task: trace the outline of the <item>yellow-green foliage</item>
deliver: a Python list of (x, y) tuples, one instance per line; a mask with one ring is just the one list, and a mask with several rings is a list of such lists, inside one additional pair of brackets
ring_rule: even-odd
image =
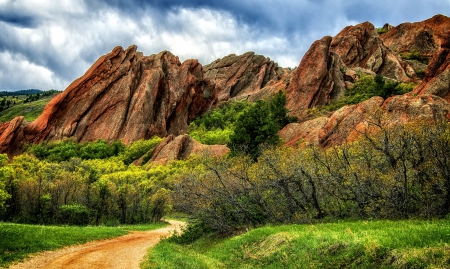
[(217, 144), (226, 144), (230, 142), (229, 138), (234, 132), (234, 127), (239, 117), (245, 109), (252, 106), (253, 104), (242, 101), (237, 101), (233, 102), (222, 102), (216, 109), (204, 114), (190, 123), (189, 128), (189, 135), (201, 143), (210, 145)]
[[(6, 205), (0, 213), (0, 220), (33, 223), (92, 224), (107, 224), (153, 222), (160, 220), (164, 214), (171, 210), (171, 201), (170, 196), (174, 180), (172, 179), (186, 167), (185, 162), (179, 161), (163, 166), (155, 166), (151, 165), (139, 166), (127, 163), (146, 154), (150, 156), (153, 149), (161, 139), (154, 138), (147, 141), (137, 141), (117, 155), (105, 159), (95, 158), (80, 159), (72, 156), (70, 151), (85, 153), (108, 152), (109, 149), (122, 148), (100, 141), (80, 145), (70, 140), (56, 143), (54, 147), (46, 145), (33, 147), (38, 156), (46, 156), (42, 152), (55, 150), (55, 156), (39, 159), (26, 153), (15, 157), (8, 164), (6, 155), (0, 155), (0, 206)], [(58, 154), (66, 154), (70, 157), (56, 158)]]
[(156, 147), (163, 139), (156, 136), (148, 140), (144, 140), (142, 139), (134, 142), (129, 146), (127, 147), (123, 153), (123, 160), (125, 164), (129, 164), (136, 160), (140, 158), (143, 158), (142, 163), (145, 163), (151, 158), (153, 151)]
[(12, 168), (11, 167), (7, 167), (5, 166), (8, 160), (8, 156), (5, 154), (0, 154), (0, 211), (3, 209), (5, 201), (11, 197), (5, 188), (5, 182), (14, 172)]
[(419, 121), (404, 125), (389, 126), (375, 114), (366, 122), (368, 130), (361, 133), (361, 139), (356, 142), (326, 149), (310, 146), (296, 149), (279, 147), (265, 150), (255, 161), (247, 157), (203, 160), (196, 169), (190, 169), (180, 175), (180, 179), (174, 190), (174, 200), (176, 208), (191, 215), (197, 222), (210, 230), (225, 234), (238, 232), (245, 227), (253, 227), (270, 223), (302, 223), (327, 219), (331, 220), (345, 218), (381, 219), (402, 218), (428, 218), (444, 216), (450, 213), (450, 125), (447, 121), (431, 123), (427, 121)]

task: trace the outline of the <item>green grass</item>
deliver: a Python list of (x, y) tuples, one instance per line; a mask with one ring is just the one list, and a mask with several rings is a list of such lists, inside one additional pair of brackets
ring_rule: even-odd
[(363, 221), (305, 225), (288, 225), (258, 228), (241, 235), (226, 239), (208, 238), (203, 238), (188, 245), (181, 245), (165, 240), (149, 251), (149, 258), (143, 263), (142, 268), (450, 268), (450, 220), (437, 221)]
[(43, 98), (36, 101), (25, 103), (21, 102), (5, 110), (0, 112), (0, 122), (6, 122), (11, 120), (17, 116), (24, 116), (25, 121), (31, 122), (37, 118), (42, 112), (45, 106), (55, 95)]
[(152, 230), (166, 226), (168, 223), (161, 223), (141, 225), (128, 225), (115, 227), (57, 226), (48, 226), (30, 225), (6, 223), (0, 223), (0, 267), (5, 267), (13, 262), (22, 260), (30, 254), (46, 250), (52, 250), (70, 245), (84, 243), (95, 240), (111, 238), (126, 234), (128, 231), (137, 230), (141, 231), (146, 230)]

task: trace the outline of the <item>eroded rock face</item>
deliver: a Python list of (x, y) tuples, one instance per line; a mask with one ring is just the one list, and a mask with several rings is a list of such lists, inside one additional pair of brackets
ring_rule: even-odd
[(179, 135), (187, 131), (187, 121), (200, 114), (215, 98), (214, 93), (205, 91), (202, 66), (195, 60), (188, 60), (181, 64), (177, 57), (166, 51), (156, 55), (144, 56), (136, 50), (136, 46), (131, 46), (127, 50), (117, 47), (110, 53), (101, 57), (84, 75), (75, 81), (62, 93), (54, 98), (45, 108), (43, 113), (33, 122), (25, 127), (25, 134), (28, 141), (36, 143), (46, 140), (58, 140), (64, 137), (75, 137), (79, 142), (95, 140), (101, 138), (109, 141), (122, 140), (125, 144), (140, 139), (147, 139), (155, 135), (164, 137), (169, 134)]
[(360, 73), (368, 73), (379, 74), (392, 79), (403, 81), (410, 81), (409, 76), (415, 76), (414, 69), (407, 63), (403, 61), (394, 53), (384, 45), (372, 23), (366, 22), (355, 26), (346, 27), (335, 37), (325, 37), (313, 43), (301, 61), (299, 66), (292, 76), (287, 92), (287, 106), (291, 113), (302, 119), (309, 108), (328, 104), (342, 97), (346, 91), (357, 79), (356, 70), (361, 69)]
[(23, 122), (24, 118), (23, 116), (19, 116), (8, 122), (0, 124), (0, 153), (7, 153), (9, 157), (11, 157), (20, 153), (21, 148), (23, 144), (24, 136), (23, 129), (24, 125)]
[(368, 122), (379, 120), (388, 125), (403, 124), (415, 119), (433, 119), (445, 117), (450, 119), (450, 104), (445, 100), (437, 96), (428, 94), (424, 94), (419, 96), (407, 95), (394, 96), (384, 100), (380, 97), (374, 97), (357, 105), (345, 106), (334, 112), (328, 117), (322, 117), (310, 120), (300, 123), (292, 123), (283, 128), (279, 133), (285, 144), (291, 146), (306, 142), (327, 147), (341, 144), (345, 142), (350, 142), (358, 139), (366, 127)]
[(217, 60), (210, 64), (204, 66), (205, 75), (204, 76), (208, 86), (218, 93), (218, 101), (225, 101), (234, 98), (242, 97), (246, 98), (253, 95), (260, 95), (263, 88), (270, 87), (266, 89), (271, 90), (270, 86), (275, 87), (272, 91), (285, 88), (282, 78), (287, 71), (283, 68), (279, 68), (277, 64), (269, 59), (261, 55), (257, 55), (251, 51), (239, 56), (233, 54)]
[[(331, 46), (330, 50), (338, 55), (346, 66), (350, 68), (359, 67), (367, 69), (389, 78), (404, 81), (410, 80), (404, 71), (408, 68), (408, 64), (402, 61), (388, 48), (383, 43), (374, 26), (370, 22), (366, 22), (353, 26), (345, 27), (339, 34), (334, 37), (330, 45)], [(408, 71), (409, 72), (413, 71), (412, 67)]]
[(443, 15), (435, 15), (435, 16), (425, 21), (412, 23), (403, 23), (391, 29), (386, 33), (380, 36), (384, 44), (391, 49), (400, 53), (409, 52), (414, 50), (426, 55), (431, 56), (440, 49), (441, 45), (445, 42), (450, 32), (450, 18)]
[[(450, 46), (446, 48), (446, 43), (444, 43), (442, 48), (436, 52), (428, 65), (425, 71), (425, 76), (421, 83), (412, 91), (412, 94), (433, 94), (441, 97), (450, 102)], [(449, 37), (450, 40), (450, 34)]]
[(341, 96), (345, 91), (344, 75), (340, 70), (344, 66), (338, 55), (330, 51), (330, 45), (332, 41), (331, 37), (327, 36), (313, 43), (301, 61), (299, 66), (294, 72), (289, 85), (286, 91), (287, 103), (287, 107), (293, 114), (301, 117), (308, 108), (319, 105), (324, 105)]
[(199, 143), (188, 135), (178, 135), (180, 136), (168, 135), (155, 149), (152, 157), (149, 162), (165, 165), (167, 162), (175, 160), (184, 159), (193, 154), (207, 154), (219, 157), (229, 152), (229, 149), (224, 145), (214, 145), (210, 146)]

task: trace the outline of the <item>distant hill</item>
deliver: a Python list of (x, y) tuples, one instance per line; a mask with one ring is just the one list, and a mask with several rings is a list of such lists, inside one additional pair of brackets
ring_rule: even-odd
[[(9, 121), (18, 116), (24, 116), (24, 120), (27, 122), (30, 122), (37, 118), (42, 112), (45, 106), (51, 99), (57, 95), (61, 91), (51, 90), (48, 91), (32, 90), (17, 91), (23, 94), (12, 95), (9, 93), (18, 93), (16, 92), (7, 92), (7, 95), (0, 96), (0, 123)], [(33, 91), (37, 91), (36, 93), (32, 94)]]
[(33, 94), (42, 93), (43, 91), (36, 89), (26, 89), (28, 90), (10, 91), (0, 91), (0, 97), (5, 96), (14, 96), (25, 95), (29, 95)]

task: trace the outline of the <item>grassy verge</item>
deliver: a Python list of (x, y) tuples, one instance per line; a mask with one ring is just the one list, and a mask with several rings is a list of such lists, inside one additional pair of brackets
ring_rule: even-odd
[(187, 245), (181, 245), (164, 240), (150, 251), (148, 260), (144, 263), (142, 268), (450, 268), (450, 220), (440, 221), (364, 221), (306, 225), (290, 225), (258, 228), (239, 236), (224, 239), (204, 238)]
[(23, 116), (26, 121), (30, 122), (36, 119), (42, 112), (45, 106), (54, 96), (49, 96), (36, 101), (31, 102), (27, 103), (21, 103), (0, 112), (0, 122), (6, 122), (11, 120), (17, 116)]
[(30, 225), (6, 223), (0, 223), (0, 267), (5, 267), (14, 261), (19, 261), (26, 257), (30, 254), (46, 250), (51, 250), (70, 245), (85, 243), (89, 241), (116, 237), (125, 234), (129, 231), (134, 230), (151, 230), (163, 227), (168, 223), (160, 223), (145, 225), (130, 225), (115, 227), (85, 227), (71, 226), (67, 227), (61, 226), (48, 226)]

